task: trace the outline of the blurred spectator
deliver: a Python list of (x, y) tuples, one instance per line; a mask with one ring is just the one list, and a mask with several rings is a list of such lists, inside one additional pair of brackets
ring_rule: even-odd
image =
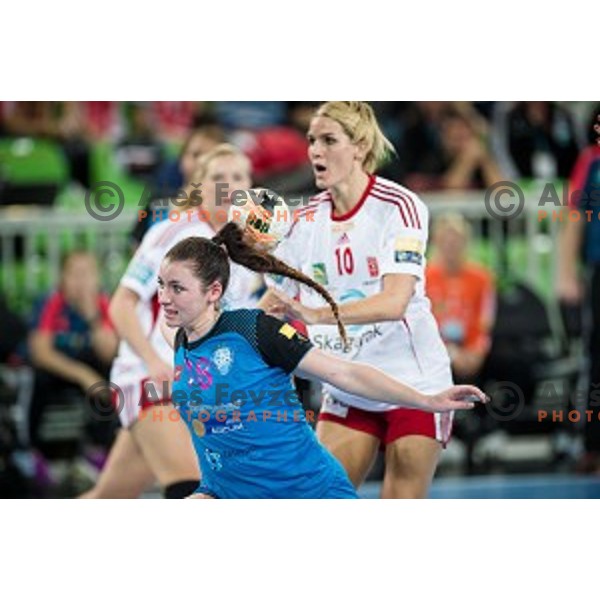
[[(438, 174), (442, 169), (442, 157), (441, 126), (443, 118), (448, 109), (448, 103), (441, 101), (414, 102), (406, 114), (406, 126), (401, 147), (396, 149), (399, 153), (402, 169), (399, 175), (411, 189), (415, 187), (412, 181), (418, 179), (418, 175)], [(417, 183), (417, 190), (424, 188)]]
[[(301, 133), (288, 124), (288, 106), (286, 102), (273, 101), (239, 102), (215, 102), (215, 116), (218, 122), (225, 130), (229, 141), (239, 148), (250, 158), (256, 183), (268, 187), (273, 187), (283, 194), (294, 190), (298, 187), (302, 188), (313, 177), (308, 165), (307, 151), (308, 147), (305, 136), (305, 131)], [(288, 177), (299, 185), (285, 186)]]
[(600, 145), (600, 103), (596, 103), (591, 109), (585, 125), (585, 141), (588, 146), (596, 146)]
[[(93, 385), (107, 380), (110, 364), (116, 353), (118, 340), (108, 317), (109, 298), (100, 291), (98, 268), (94, 255), (81, 251), (75, 251), (66, 256), (62, 265), (60, 286), (40, 307), (34, 318), (29, 340), (29, 349), (32, 363), (36, 371), (30, 418), (30, 435), (34, 445), (41, 445), (39, 429), (46, 408), (52, 404), (63, 405), (67, 399), (75, 398), (83, 404), (85, 395)], [(111, 442), (112, 424), (109, 420), (92, 423), (89, 432), (93, 442), (106, 447)]]
[[(454, 189), (484, 189), (503, 179), (502, 173), (487, 144), (487, 126), (485, 121), (469, 103), (453, 103), (429, 102), (419, 103), (423, 118), (408, 131), (402, 152), (410, 158), (408, 172), (404, 178), (407, 186), (418, 191)], [(421, 163), (414, 158), (419, 155), (423, 156)], [(416, 148), (416, 154), (411, 156), (411, 147)]]
[(4, 127), (6, 134), (15, 136), (47, 138), (57, 141), (62, 147), (69, 163), (71, 179), (77, 181), (84, 187), (89, 187), (90, 169), (89, 149), (84, 114), (81, 104), (77, 102), (27, 101), (17, 101), (13, 102), (5, 102), (3, 108)]
[(83, 103), (82, 111), (83, 110), (87, 133), (92, 140), (111, 140), (118, 139), (123, 125), (121, 121), (120, 104), (115, 101), (87, 101)]
[(435, 220), (433, 232), (434, 255), (426, 270), (427, 294), (432, 303), (432, 311), (438, 323), (442, 337), (447, 347), (451, 361), (454, 378), (458, 381), (475, 381), (480, 372), (491, 345), (491, 334), (495, 313), (496, 295), (494, 282), (490, 273), (484, 267), (468, 261), (468, 253), (470, 234), (470, 227), (464, 218), (457, 214), (446, 214)]
[(444, 152), (444, 170), (439, 179), (439, 186), (443, 189), (484, 189), (503, 179), (503, 176), (498, 165), (487, 146), (486, 140), (482, 138), (481, 134), (477, 127), (477, 122), (472, 119), (470, 115), (456, 111), (445, 116), (442, 125), (442, 145)]
[(164, 152), (163, 145), (156, 134), (153, 110), (150, 102), (133, 102), (125, 104), (126, 120), (129, 126), (127, 135), (118, 144), (115, 154), (115, 158), (122, 168), (131, 175), (143, 181), (151, 183), (155, 180), (158, 170), (163, 160)]
[(181, 140), (185, 137), (193, 125), (196, 107), (194, 102), (186, 101), (154, 101), (153, 104), (154, 119), (157, 133), (161, 139)]
[(502, 164), (506, 164), (509, 174), (514, 177), (548, 180), (569, 177), (577, 157), (579, 148), (574, 120), (571, 114), (555, 102), (541, 101), (518, 102), (512, 107), (500, 102), (495, 117), (496, 139)]
[(400, 102), (381, 101), (370, 103), (373, 108), (384, 133), (394, 146), (396, 152), (388, 157), (388, 161), (376, 173), (385, 178), (401, 183), (405, 183), (403, 178), (405, 174), (404, 165), (404, 160), (406, 157), (403, 146), (405, 138), (406, 130), (410, 117), (414, 112), (414, 103), (402, 101)]
[[(580, 153), (571, 176), (569, 197), (570, 207), (569, 217), (565, 220), (560, 236), (558, 258), (557, 292), (559, 299), (567, 306), (584, 306), (584, 329), (587, 339), (587, 349), (589, 353), (588, 392), (586, 397), (588, 403), (587, 410), (591, 411), (590, 419), (586, 418), (584, 434), (585, 453), (579, 466), (581, 471), (594, 471), (600, 473), (600, 424), (599, 403), (596, 397), (600, 382), (600, 175), (600, 147), (595, 142)], [(579, 221), (572, 218), (574, 209), (580, 216)], [(595, 122), (597, 113), (593, 116)]]
[(305, 136), (315, 111), (322, 102), (318, 101), (294, 101), (287, 103), (287, 122), (302, 135)]
[(239, 130), (250, 130), (257, 131), (272, 127), (281, 126), (285, 124), (287, 119), (287, 106), (286, 102), (280, 101), (227, 101), (225, 102), (215, 102), (215, 116), (220, 125), (229, 133)]
[(190, 183), (190, 179), (196, 168), (198, 158), (219, 144), (225, 142), (225, 134), (221, 126), (208, 124), (200, 126), (189, 133), (183, 144), (178, 158), (169, 161), (161, 167), (157, 177), (155, 194), (160, 197), (166, 197)]
[(166, 200), (190, 185), (192, 176), (197, 169), (198, 158), (211, 150), (219, 144), (224, 142), (225, 137), (222, 129), (217, 125), (204, 125), (192, 131), (184, 143), (178, 159), (168, 163), (162, 168), (157, 179), (154, 197), (149, 200), (148, 204), (144, 209), (148, 215), (144, 218), (137, 220), (130, 236), (136, 247), (149, 228), (154, 224), (167, 217), (169, 209), (173, 207)]

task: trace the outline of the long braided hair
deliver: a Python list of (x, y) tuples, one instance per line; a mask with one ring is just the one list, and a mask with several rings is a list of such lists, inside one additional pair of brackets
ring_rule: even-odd
[(227, 287), (230, 276), (229, 259), (257, 273), (268, 273), (287, 277), (307, 286), (319, 293), (330, 305), (337, 323), (338, 330), (343, 341), (347, 346), (348, 340), (345, 328), (340, 318), (338, 305), (326, 289), (306, 275), (273, 256), (256, 248), (245, 241), (243, 232), (236, 223), (230, 222), (223, 227), (219, 233), (210, 240), (202, 237), (192, 237), (182, 240), (167, 252), (164, 258), (173, 261), (192, 261), (194, 274), (206, 287), (215, 281), (219, 281), (222, 285), (224, 292)]

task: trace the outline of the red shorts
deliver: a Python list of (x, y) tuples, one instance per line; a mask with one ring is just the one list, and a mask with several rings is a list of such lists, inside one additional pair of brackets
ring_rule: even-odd
[(337, 400), (326, 394), (324, 397), (318, 421), (328, 421), (337, 423), (349, 428), (367, 433), (379, 439), (383, 447), (390, 444), (400, 438), (411, 435), (419, 435), (438, 440), (445, 448), (451, 436), (453, 413), (430, 413), (415, 409), (401, 408), (380, 412), (368, 411), (351, 406)]
[(120, 386), (116, 389), (112, 389), (112, 402), (118, 414), (122, 427), (129, 428), (138, 421), (140, 412), (158, 406), (170, 405), (170, 399), (159, 399), (160, 393), (155, 388), (149, 389), (149, 379), (146, 378), (140, 381)]

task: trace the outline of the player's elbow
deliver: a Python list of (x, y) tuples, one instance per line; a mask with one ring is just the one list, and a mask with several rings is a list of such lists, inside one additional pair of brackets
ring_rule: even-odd
[(406, 303), (398, 302), (397, 299), (389, 298), (386, 302), (382, 309), (381, 318), (378, 320), (385, 321), (399, 321), (405, 318), (406, 310)]

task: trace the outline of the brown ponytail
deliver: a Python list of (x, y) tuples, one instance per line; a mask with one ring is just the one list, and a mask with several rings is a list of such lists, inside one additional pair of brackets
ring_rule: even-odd
[(261, 251), (244, 241), (244, 236), (242, 231), (236, 223), (230, 222), (224, 226), (221, 230), (211, 241), (218, 245), (224, 245), (231, 260), (255, 272), (272, 274), (285, 276), (309, 287), (319, 293), (330, 305), (337, 323), (338, 330), (344, 343), (348, 344), (345, 328), (340, 318), (338, 305), (326, 289), (304, 274), (271, 255)]

